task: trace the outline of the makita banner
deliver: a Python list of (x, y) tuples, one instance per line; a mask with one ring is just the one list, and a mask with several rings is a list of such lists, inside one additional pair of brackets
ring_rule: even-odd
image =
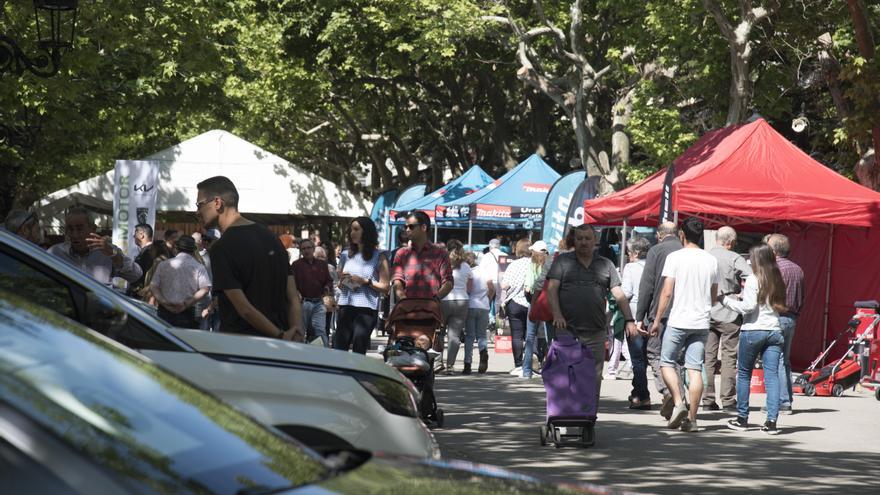
[(379, 243), (379, 249), (383, 250), (388, 249), (388, 239), (386, 238), (391, 209), (394, 205), (398, 195), (398, 189), (393, 189), (384, 192), (378, 196), (374, 203), (370, 216), (377, 228)]
[(531, 220), (537, 222), (541, 221), (543, 208), (539, 207), (526, 207), (484, 204), (480, 203), (462, 206), (454, 205), (437, 205), (435, 212), (435, 217), (437, 220), (446, 219), (460, 219), (464, 220), (469, 219), (479, 220), (484, 219), (522, 219)]
[(591, 176), (584, 180), (578, 187), (573, 194), (567, 215), (568, 226), (577, 226), (584, 224), (584, 202), (590, 199), (594, 199), (598, 193), (598, 186), (600, 177), (596, 176)]
[(133, 234), (135, 226), (141, 223), (146, 223), (155, 228), (156, 208), (156, 203), (158, 188), (158, 179), (160, 163), (156, 161), (145, 161), (117, 160), (115, 166), (113, 212), (113, 244), (120, 247), (130, 256), (135, 257), (138, 253), (137, 247), (133, 241)]
[(565, 229), (568, 224), (567, 216), (574, 194), (586, 176), (585, 170), (571, 171), (557, 180), (550, 189), (543, 208), (543, 220), (542, 239), (547, 243), (550, 253), (554, 252), (565, 233)]

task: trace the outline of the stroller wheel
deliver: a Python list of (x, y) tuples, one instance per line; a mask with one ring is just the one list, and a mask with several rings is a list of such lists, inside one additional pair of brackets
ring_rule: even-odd
[(442, 409), (438, 408), (436, 411), (435, 416), (436, 426), (442, 428), (444, 424), (444, 413)]
[(596, 434), (595, 429), (593, 424), (583, 427), (581, 433), (581, 440), (584, 445), (589, 447), (595, 445), (596, 438)]
[(546, 446), (549, 435), (549, 430), (547, 426), (545, 425), (541, 425), (539, 429), (540, 429), (540, 445), (542, 446)]
[(814, 396), (816, 392), (815, 388), (815, 384), (809, 383), (804, 386), (804, 394), (807, 396)]
[(844, 387), (840, 384), (834, 384), (832, 388), (832, 395), (835, 397), (841, 397), (844, 391)]
[(880, 386), (878, 386), (875, 390), (875, 397), (879, 402), (880, 400)]

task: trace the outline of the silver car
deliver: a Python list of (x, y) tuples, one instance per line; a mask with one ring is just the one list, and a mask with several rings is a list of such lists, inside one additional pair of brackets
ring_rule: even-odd
[(83, 324), (148, 357), (163, 367), (182, 376), (267, 424), (274, 426), (320, 452), (357, 448), (403, 455), (438, 458), (440, 453), (434, 437), (419, 418), (413, 385), (399, 373), (376, 359), (315, 346), (272, 339), (173, 328), (143, 307), (34, 245), (0, 230), (0, 290), (7, 290)]

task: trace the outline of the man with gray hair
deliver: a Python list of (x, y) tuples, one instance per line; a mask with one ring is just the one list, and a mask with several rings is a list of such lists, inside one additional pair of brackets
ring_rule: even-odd
[(97, 234), (95, 225), (88, 210), (81, 207), (71, 207), (65, 217), (65, 225), (66, 241), (51, 247), (48, 252), (53, 255), (64, 260), (109, 287), (114, 277), (119, 277), (131, 283), (140, 278), (143, 272), (133, 259), (125, 255), (119, 247), (113, 245), (109, 237), (104, 237)]
[[(702, 397), (702, 409), (712, 411), (723, 409), (732, 411), (736, 411), (736, 381), (738, 348), (740, 329), (742, 318), (740, 314), (718, 303), (710, 311), (710, 327), (705, 349), (704, 364), (708, 379), (706, 388)], [(737, 240), (737, 233), (732, 227), (724, 226), (716, 232), (716, 246), (708, 252), (716, 258), (718, 265), (718, 291), (720, 295), (739, 294), (741, 289), (741, 284), (752, 271), (745, 259), (734, 251)], [(716, 401), (715, 386), (715, 371), (719, 361), (718, 357), (719, 349), (721, 353), (720, 366), (720, 390), (721, 408)]]
[(39, 245), (43, 243), (43, 235), (38, 217), (35, 212), (23, 210), (13, 209), (7, 215), (3, 227), (8, 231), (35, 244)]
[(767, 242), (776, 255), (777, 263), (786, 287), (786, 301), (787, 311), (779, 315), (779, 322), (784, 338), (783, 355), (779, 362), (780, 390), (780, 414), (792, 414), (792, 393), (790, 353), (796, 327), (797, 318), (803, 305), (804, 295), (804, 274), (802, 269), (788, 258), (790, 251), (790, 242), (787, 236), (780, 234), (772, 234)]
[[(628, 335), (633, 344), (630, 350), (645, 356), (653, 371), (656, 390), (663, 396), (661, 415), (668, 419), (671, 415), (674, 404), (672, 397), (662, 377), (660, 369), (660, 351), (662, 340), (662, 334), (649, 336), (647, 330), (657, 318), (664, 323), (668, 317), (671, 304), (665, 315), (656, 315), (663, 283), (662, 274), (666, 258), (670, 253), (684, 248), (678, 237), (676, 224), (668, 221), (660, 224), (657, 230), (658, 243), (649, 249), (640, 281), (636, 315), (637, 333)], [(645, 396), (638, 400), (646, 400)], [(634, 357), (634, 361), (640, 358)]]

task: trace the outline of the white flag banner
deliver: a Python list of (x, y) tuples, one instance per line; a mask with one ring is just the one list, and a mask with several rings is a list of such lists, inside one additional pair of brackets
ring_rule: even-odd
[(121, 248), (128, 256), (136, 257), (138, 253), (137, 247), (132, 236), (136, 225), (143, 223), (155, 226), (156, 204), (158, 188), (159, 162), (151, 161), (116, 160), (115, 167), (113, 213), (113, 243)]

